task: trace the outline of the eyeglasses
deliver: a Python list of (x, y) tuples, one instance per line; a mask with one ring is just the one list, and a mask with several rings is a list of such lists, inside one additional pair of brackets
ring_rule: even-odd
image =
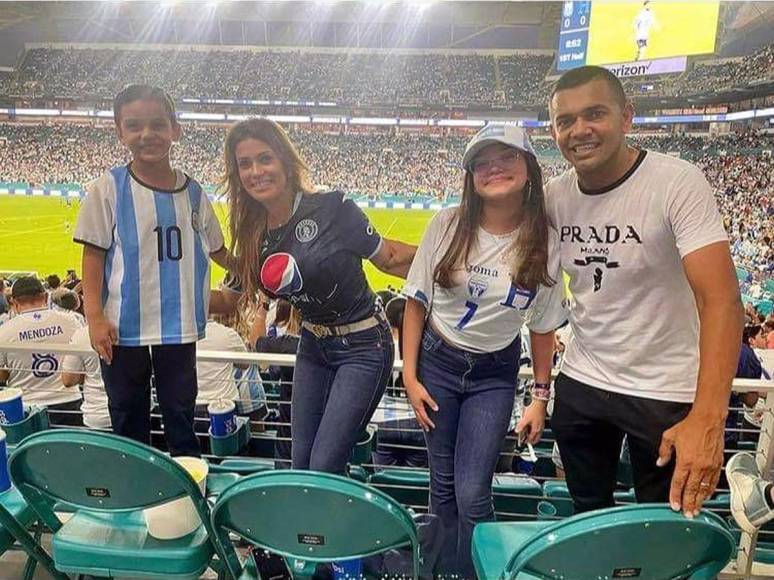
[(488, 159), (474, 160), (471, 164), (472, 173), (484, 173), (496, 165), (499, 169), (506, 169), (512, 167), (522, 155), (517, 149), (513, 149), (498, 156)]

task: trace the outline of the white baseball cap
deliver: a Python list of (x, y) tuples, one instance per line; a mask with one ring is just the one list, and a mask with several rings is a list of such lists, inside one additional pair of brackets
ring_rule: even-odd
[(483, 148), (496, 143), (500, 143), (513, 147), (530, 154), (535, 158), (536, 155), (528, 135), (518, 126), (511, 124), (504, 125), (498, 124), (489, 124), (480, 130), (467, 144), (462, 163), (464, 169), (470, 171), (472, 161)]

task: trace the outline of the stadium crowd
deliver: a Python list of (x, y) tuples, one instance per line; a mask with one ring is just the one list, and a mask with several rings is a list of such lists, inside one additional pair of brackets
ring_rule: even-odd
[(739, 86), (744, 86), (753, 82), (772, 78), (774, 74), (774, 44), (765, 47), (751, 55), (738, 59), (732, 59), (695, 66), (683, 75), (669, 88), (673, 95), (687, 95)]
[(525, 103), (543, 102), (546, 93), (533, 90), (541, 84), (552, 62), (552, 56), (515, 55), (501, 58), (502, 86), (498, 88), (496, 68), (499, 60), (492, 55), (396, 54), (357, 54), (296, 52), (117, 50), (95, 49), (29, 49), (19, 71), (9, 83), (7, 94), (14, 96), (49, 96), (63, 98), (111, 98), (130, 78), (173, 88), (173, 96), (179, 97), (271, 99), (329, 101), (354, 105), (393, 104), (422, 104), (489, 105), (505, 103), (504, 94)]
[[(460, 162), (465, 142), (464, 136), (372, 131), (337, 134), (294, 127), (292, 134), (320, 187), (345, 190), (354, 195), (377, 199), (389, 197), (449, 199), (460, 191), (461, 175)], [(774, 182), (771, 178), (771, 152), (774, 148), (774, 135), (760, 131), (710, 137), (701, 135), (679, 134), (631, 137), (638, 146), (681, 156), (697, 163), (702, 167), (715, 190), (733, 240), (735, 254), (742, 264), (756, 271), (772, 269), (771, 239), (772, 231)], [(98, 175), (106, 163), (117, 164), (124, 161), (126, 153), (116, 142), (111, 125), (73, 124), (30, 125), (2, 123), (0, 127), (0, 143), (0, 182), (43, 184), (84, 184)], [(208, 184), (218, 184), (222, 174), (221, 150), (226, 130), (221, 126), (188, 124), (173, 153), (176, 163)], [(550, 138), (536, 138), (534, 142), (547, 179), (557, 175), (567, 167)]]
[[(28, 50), (18, 71), (0, 78), (0, 95), (29, 98), (108, 99), (131, 79), (172, 88), (174, 97), (223, 98), (332, 102), (359, 107), (407, 105), (422, 106), (532, 106), (545, 104), (549, 85), (546, 80), (554, 61), (553, 55), (523, 53), (510, 55), (448, 54), (339, 53), (248, 51), (72, 49), (35, 48)], [(698, 63), (680, 76), (670, 76), (658, 83), (652, 94), (679, 96), (744, 85), (774, 76), (774, 45), (770, 45), (750, 55), (718, 62)], [(632, 88), (641, 83), (639, 78), (627, 82)]]

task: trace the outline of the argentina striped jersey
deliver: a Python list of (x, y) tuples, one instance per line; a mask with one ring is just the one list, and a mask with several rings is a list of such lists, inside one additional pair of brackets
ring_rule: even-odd
[(146, 186), (133, 175), (128, 165), (110, 169), (87, 187), (88, 194), (82, 205), (74, 237), (76, 242), (96, 247), (106, 251), (102, 294), (104, 314), (118, 328), (118, 345), (133, 346), (164, 344), (183, 344), (196, 341), (204, 336), (209, 302), (210, 278), (209, 255), (221, 249), (224, 243), (221, 230), (209, 200), (198, 183), (178, 170), (177, 189), (167, 191)]

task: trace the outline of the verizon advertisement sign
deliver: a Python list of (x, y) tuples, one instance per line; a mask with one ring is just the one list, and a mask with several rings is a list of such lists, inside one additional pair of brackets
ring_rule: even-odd
[(651, 60), (634, 62), (602, 65), (620, 78), (624, 78), (660, 74), (681, 72), (685, 71), (687, 64), (687, 56)]

